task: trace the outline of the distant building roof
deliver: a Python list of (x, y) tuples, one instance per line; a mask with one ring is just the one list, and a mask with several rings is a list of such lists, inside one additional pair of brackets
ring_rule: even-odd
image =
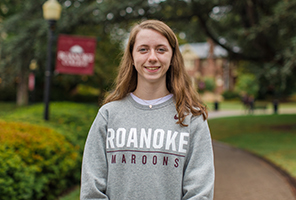
[[(190, 50), (194, 52), (199, 58), (204, 59), (208, 57), (209, 52), (210, 48), (210, 44), (206, 42), (202, 43), (193, 43), (185, 44), (180, 46), (180, 50), (182, 53), (186, 50)], [(228, 53), (225, 49), (218, 45), (215, 45), (214, 50), (214, 57), (225, 57), (229, 54)]]

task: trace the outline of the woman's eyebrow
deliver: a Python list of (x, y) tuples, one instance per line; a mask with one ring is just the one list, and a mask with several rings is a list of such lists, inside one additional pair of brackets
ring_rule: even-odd
[[(145, 44), (141, 44), (136, 47), (144, 47), (142, 46), (147, 47), (148, 47), (151, 45)], [(157, 44), (156, 47), (162, 46), (167, 47), (169, 46), (165, 44)]]

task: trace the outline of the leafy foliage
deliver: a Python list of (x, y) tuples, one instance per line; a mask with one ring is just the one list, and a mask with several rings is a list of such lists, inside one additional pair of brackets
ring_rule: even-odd
[[(38, 66), (36, 73), (36, 100), (42, 100), (44, 80), (44, 75), (46, 60), (47, 34), (48, 30), (47, 23), (42, 16), (42, 5), (44, 1), (33, 2), (28, 0), (21, 1), (22, 6), (9, 9), (14, 6), (14, 1), (5, 1), (3, 4), (7, 9), (10, 14), (0, 15), (0, 21), (3, 21), (0, 27), (0, 53), (1, 62), (0, 65), (0, 88), (16, 84), (19, 85), (17, 92), (17, 96), (21, 95), (20, 90), (28, 90), (19, 86), (22, 85), (27, 86), (27, 78), (29, 71), (29, 65), (32, 59), (37, 60)], [(62, 100), (76, 100), (70, 96), (75, 96), (75, 89), (78, 84), (87, 84), (100, 89), (101, 93), (95, 97), (99, 98), (104, 96), (104, 92), (108, 89), (113, 82), (119, 61), (118, 55), (121, 50), (121, 38), (117, 40), (111, 39), (109, 34), (105, 32), (107, 31), (106, 25), (103, 23), (93, 26), (93, 24), (85, 24), (83, 20), (88, 20), (93, 21), (89, 17), (97, 6), (97, 3), (90, 3), (90, 1), (85, 1), (77, 7), (78, 0), (73, 6), (66, 6), (71, 1), (62, 1), (63, 11), (61, 20), (57, 24), (55, 34), (65, 34), (89, 36), (96, 37), (97, 41), (95, 68), (95, 72), (94, 76), (79, 76), (55, 74), (53, 78), (53, 99)], [(54, 52), (56, 48), (56, 42), (54, 42), (53, 51)], [(67, 94), (64, 99), (60, 99), (66, 92)], [(53, 53), (53, 61), (55, 54)]]
[(0, 162), (0, 193), (3, 200), (31, 199), (33, 195), (33, 192), (35, 187), (34, 183), (35, 179), (35, 175), (37, 171), (33, 166), (27, 166), (20, 156), (14, 153), (16, 152), (10, 148), (0, 145), (0, 157), (2, 162)]
[(211, 77), (202, 77), (198, 82), (198, 89), (200, 93), (201, 91), (201, 93), (206, 91), (213, 92), (214, 92), (214, 91), (216, 87), (215, 78)]
[(74, 180), (73, 172), (77, 171), (79, 168), (79, 157), (75, 146), (66, 141), (65, 137), (56, 132), (51, 129), (38, 126), (20, 123), (0, 121), (0, 139), (1, 175), (0, 182), (5, 183), (6, 184), (0, 184), (0, 194), (3, 199), (37, 199), (55, 199), (55, 196), (71, 185)]
[(40, 104), (22, 107), (12, 110), (12, 112), (6, 112), (5, 115), (0, 115), (1, 118), (8, 121), (21, 122), (27, 122), (31, 124), (36, 124), (47, 127), (53, 129), (62, 134), (66, 137), (66, 139), (76, 146), (77, 144), (79, 147), (79, 154), (81, 154), (83, 149), (84, 143), (91, 124), (98, 110), (98, 106), (90, 104), (91, 105), (71, 102), (51, 102), (49, 108), (49, 121), (44, 121), (43, 117), (43, 113), (44, 105)]
[[(204, 41), (206, 37), (210, 37), (215, 43), (225, 48), (229, 53), (229, 58), (233, 60), (245, 60), (251, 72), (257, 74), (262, 86), (261, 92), (263, 96), (271, 87), (274, 93), (289, 94), (296, 86), (295, 78), (296, 70), (296, 61), (294, 57), (296, 49), (296, 33), (294, 24), (296, 17), (295, 11), (296, 5), (296, 0), (282, 1), (271, 0), (267, 1), (245, 0), (238, 1), (226, 0), (219, 1), (215, 0), (173, 0), (167, 1), (141, 0), (123, 1), (113, 0), (81, 1), (59, 0), (63, 7), (62, 15), (57, 25), (56, 33), (71, 34), (78, 34), (88, 36), (94, 36), (98, 38), (98, 44), (95, 76), (84, 78), (77, 76), (55, 75), (53, 84), (56, 89), (61, 88), (69, 94), (79, 84), (89, 84), (100, 89), (103, 95), (106, 89), (110, 88), (119, 60), (117, 55), (121, 52), (120, 43), (125, 39), (131, 25), (135, 22), (145, 19), (159, 19), (168, 23), (180, 38), (181, 43)], [(0, 18), (3, 22), (0, 27), (1, 57), (0, 73), (5, 75), (5, 80), (2, 76), (3, 83), (14, 81), (16, 77), (23, 77), (16, 80), (22, 81), (28, 73), (28, 65), (33, 58), (37, 59), (40, 69), (38, 76), (43, 77), (44, 65), (46, 51), (47, 31), (47, 24), (42, 18), (41, 6), (45, 1), (31, 1), (27, 0), (21, 1), (15, 0), (13, 1), (2, 1), (1, 7)], [(38, 85), (43, 85), (43, 79), (41, 78)]]
[[(54, 133), (58, 132), (59, 137), (66, 139), (66, 143), (70, 142), (74, 148), (77, 157), (75, 160), (75, 168), (69, 172), (70, 176), (64, 177), (60, 177), (63, 181), (67, 181), (67, 183), (76, 184), (76, 185), (80, 183), (80, 178), (82, 155), (83, 149), (87, 134), (93, 121), (98, 109), (98, 105), (76, 103), (70, 102), (52, 102), (50, 105), (50, 110), (49, 121), (44, 121), (42, 116), (43, 110), (43, 104), (37, 104), (29, 106), (17, 107), (11, 103), (0, 103), (0, 118), (8, 122), (32, 124), (38, 124), (38, 127), (41, 126), (47, 130), (55, 130)], [(57, 196), (56, 192), (54, 195)], [(34, 187), (36, 186), (34, 183)]]
[(242, 95), (246, 95), (244, 94), (250, 95), (254, 97), (256, 97), (257, 94), (259, 89), (259, 85), (257, 81), (255, 76), (252, 74), (241, 74), (238, 78), (235, 88), (235, 90), (236, 92), (241, 94)]
[(240, 95), (236, 92), (235, 91), (231, 91), (227, 90), (228, 91), (224, 91), (222, 95), (225, 100), (231, 100), (240, 99)]

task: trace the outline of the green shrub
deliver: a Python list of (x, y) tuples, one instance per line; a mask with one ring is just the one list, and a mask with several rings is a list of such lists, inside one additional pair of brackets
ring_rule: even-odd
[(20, 123), (0, 121), (0, 158), (1, 162), (0, 167), (0, 196), (10, 200), (14, 199), (19, 200), (32, 199), (36, 200), (41, 199), (53, 199), (64, 190), (70, 186), (76, 172), (79, 167), (77, 148), (68, 142), (66, 140), (64, 136), (48, 128), (32, 125)]
[(202, 93), (206, 91), (213, 92), (215, 90), (216, 86), (215, 82), (215, 78), (209, 77), (203, 77), (205, 78), (201, 78), (203, 79), (199, 81), (198, 86), (198, 91)]
[(37, 170), (31, 166), (27, 166), (20, 156), (16, 154), (14, 150), (8, 147), (1, 145), (0, 148), (0, 160), (1, 158), (0, 167), (0, 194), (2, 200), (11, 200), (28, 199), (32, 199), (34, 188), (35, 174)]
[(227, 90), (228, 91), (224, 91), (222, 95), (225, 100), (238, 99), (240, 99), (240, 95), (238, 93), (233, 91)]
[(259, 90), (259, 84), (257, 80), (255, 75), (253, 74), (241, 74), (240, 76), (239, 74), (235, 87), (235, 91), (244, 95), (245, 94), (249, 95), (250, 96), (256, 97)]
[(210, 77), (206, 77), (204, 78), (205, 84), (205, 90), (208, 91), (213, 92), (215, 90), (216, 86), (215, 82), (215, 78)]

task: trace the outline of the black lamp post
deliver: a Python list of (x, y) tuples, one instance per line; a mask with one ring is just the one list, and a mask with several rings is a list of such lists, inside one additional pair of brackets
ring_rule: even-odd
[(52, 69), (51, 71), (52, 59), (52, 45), (54, 37), (54, 32), (56, 21), (59, 20), (61, 13), (62, 8), (60, 4), (55, 0), (47, 0), (43, 5), (43, 13), (44, 19), (48, 20), (49, 26), (48, 38), (47, 57), (47, 61), (45, 73), (45, 78), (44, 99), (45, 106), (44, 115), (44, 119), (47, 120), (49, 119), (49, 103), (50, 93), (51, 77)]

